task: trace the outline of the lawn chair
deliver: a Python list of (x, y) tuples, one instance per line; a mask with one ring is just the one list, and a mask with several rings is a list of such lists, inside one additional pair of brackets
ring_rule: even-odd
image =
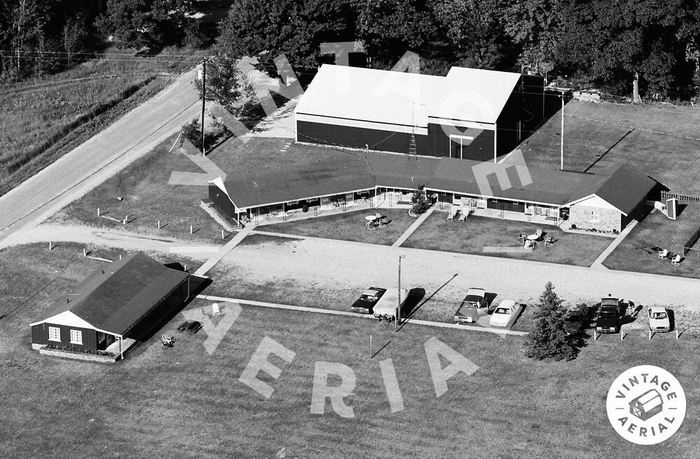
[(460, 212), (459, 221), (462, 222), (463, 222), (467, 220), (468, 215), (468, 211), (462, 211)]
[(524, 236), (521, 232), (518, 236), (518, 239), (520, 244), (524, 244), (525, 242), (525, 234)]
[(554, 245), (554, 238), (551, 236), (550, 236), (545, 239), (545, 247), (549, 246), (550, 245)]
[(532, 250), (536, 247), (537, 243), (535, 240), (526, 240), (524, 246), (525, 249), (528, 250)]
[(536, 236), (536, 240), (538, 240), (542, 237), (543, 233), (542, 229), (540, 228), (539, 227), (533, 235)]
[(164, 347), (173, 347), (175, 341), (174, 337), (167, 335), (163, 334), (161, 337), (161, 340)]
[(672, 265), (677, 266), (679, 266), (682, 260), (682, 256), (679, 254), (677, 254), (671, 259)]
[(449, 212), (447, 218), (447, 220), (453, 220), (456, 215), (458, 211), (459, 210), (453, 207), (452, 207)]
[(661, 259), (667, 259), (669, 256), (669, 251), (666, 249), (662, 249), (658, 254), (658, 258)]

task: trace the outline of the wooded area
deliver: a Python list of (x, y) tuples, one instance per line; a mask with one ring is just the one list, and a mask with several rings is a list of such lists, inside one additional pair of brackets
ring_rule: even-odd
[[(318, 51), (321, 42), (363, 40), (373, 67), (389, 68), (409, 49), (421, 55), (421, 72), (443, 74), (452, 65), (514, 71), (523, 70), (565, 79), (568, 83), (581, 86), (593, 85), (619, 95), (630, 95), (636, 81), (644, 98), (683, 101), (697, 97), (700, 84), (700, 2), (696, 0), (620, 0), (612, 3), (606, 0), (273, 0), (244, 0), (209, 2), (189, 0), (5, 0), (0, 3), (0, 74), (3, 79), (14, 80), (58, 71), (72, 65), (87, 51), (99, 51), (108, 37), (119, 46), (154, 51), (170, 45), (204, 47), (218, 34), (213, 52), (221, 59), (235, 59), (244, 55), (262, 55), (264, 62), (284, 52), (295, 69), (315, 69), (324, 59)], [(217, 30), (207, 34), (194, 13), (211, 7), (230, 8)]]

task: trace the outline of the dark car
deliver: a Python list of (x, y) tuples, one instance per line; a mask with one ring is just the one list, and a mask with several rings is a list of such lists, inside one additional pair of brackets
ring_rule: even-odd
[(600, 333), (619, 333), (622, 323), (622, 315), (621, 302), (616, 298), (612, 297), (602, 298), (601, 303), (596, 319), (596, 330)]
[(357, 312), (368, 313), (373, 313), (373, 308), (377, 301), (383, 296), (386, 291), (386, 289), (374, 287), (370, 287), (362, 293), (358, 299), (352, 304), (351, 309)]
[(568, 334), (573, 334), (580, 333), (588, 326), (589, 316), (589, 310), (586, 304), (580, 304), (570, 307), (566, 312), (565, 319), (565, 328)]
[(465, 297), (454, 315), (454, 323), (475, 323), (479, 317), (479, 309), (488, 306), (485, 296), (486, 293), (484, 289), (476, 288), (469, 288)]

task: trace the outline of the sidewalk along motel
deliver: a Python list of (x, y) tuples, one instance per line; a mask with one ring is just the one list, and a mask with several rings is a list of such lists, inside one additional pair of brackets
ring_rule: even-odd
[[(273, 173), (248, 174), (237, 171), (227, 172), (226, 179), (218, 178), (209, 182), (209, 205), (227, 220), (239, 224), (249, 222), (270, 223), (361, 209), (411, 207), (411, 195), (417, 187), (424, 186), (429, 194), (436, 195), (439, 209), (453, 212), (458, 209), (467, 214), (560, 226), (564, 230), (588, 230), (606, 233), (618, 233), (633, 219), (642, 213), (645, 204), (658, 189), (658, 182), (625, 166), (604, 175), (597, 175), (528, 168), (531, 182), (524, 184), (516, 168), (463, 159), (355, 151), (299, 144), (294, 144), (289, 148), (306, 150), (322, 148), (328, 150), (327, 161), (317, 161), (311, 164), (278, 169)], [(493, 171), (482, 174), (484, 166), (505, 168), (509, 183), (502, 183)]]
[(543, 78), (513, 73), (456, 67), (452, 67), (446, 76), (438, 76), (323, 64), (295, 108), (296, 138), (297, 142), (373, 150), (486, 161), (493, 160), (509, 152), (533, 132), (544, 118), (545, 98)]
[(123, 358), (128, 349), (137, 342), (145, 340), (183, 307), (188, 300), (196, 295), (202, 279), (195, 278), (183, 270), (166, 266), (140, 252), (111, 263), (106, 263), (81, 282), (72, 292), (57, 298), (52, 307), (31, 325), (32, 347), (44, 354), (77, 359), (110, 362)]

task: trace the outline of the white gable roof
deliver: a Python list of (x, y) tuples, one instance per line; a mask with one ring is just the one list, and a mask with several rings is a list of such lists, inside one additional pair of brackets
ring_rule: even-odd
[(65, 311), (49, 318), (30, 324), (32, 326), (47, 322), (57, 325), (62, 325), (70, 327), (75, 327), (89, 329), (94, 329), (95, 327), (91, 324), (76, 315), (70, 311)]
[(628, 215), (607, 201), (595, 194), (585, 197), (568, 204), (571, 206), (582, 206), (593, 207), (601, 209), (615, 210), (620, 211), (624, 216)]
[(453, 67), (446, 77), (324, 64), (319, 70), (295, 109), (295, 113), (347, 119), (370, 121), (397, 125), (427, 127), (429, 117), (488, 123), (495, 123), (519, 79), (521, 74)]

